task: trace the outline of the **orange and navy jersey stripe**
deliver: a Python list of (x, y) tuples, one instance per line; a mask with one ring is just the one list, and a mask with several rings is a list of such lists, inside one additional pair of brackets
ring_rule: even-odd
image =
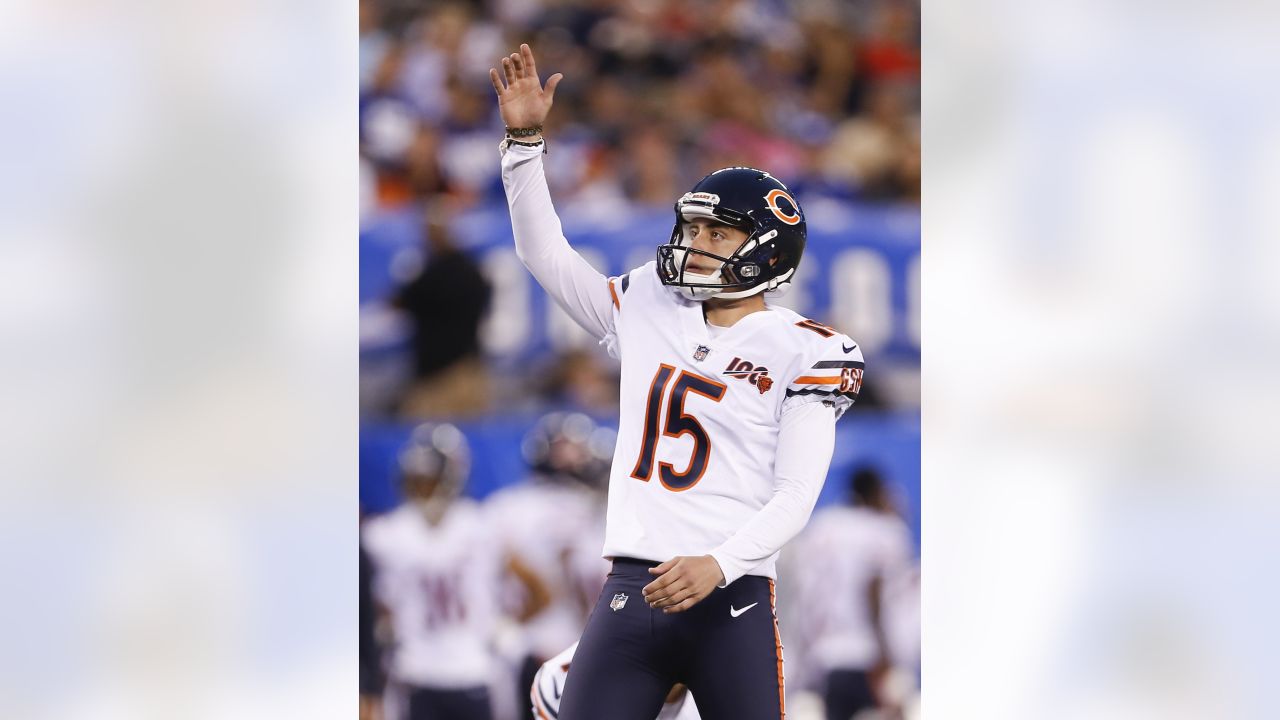
[(802, 395), (837, 396), (856, 398), (861, 388), (864, 362), (855, 360), (824, 360), (816, 363), (807, 371), (790, 382), (785, 393), (787, 397)]
[(557, 709), (551, 707), (550, 705), (542, 695), (541, 690), (542, 670), (541, 667), (535, 675), (534, 681), (531, 686), (530, 695), (532, 707), (539, 720), (552, 720), (558, 716)]
[(785, 720), (786, 716), (785, 703), (785, 685), (783, 649), (776, 610), (776, 591), (774, 579), (769, 579), (770, 603), (773, 620), (776, 653), (779, 712), (780, 720)]

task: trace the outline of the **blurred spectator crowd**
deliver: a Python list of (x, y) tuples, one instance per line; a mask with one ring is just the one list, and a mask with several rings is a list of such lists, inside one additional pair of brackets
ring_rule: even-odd
[(557, 71), (566, 75), (549, 120), (549, 179), (559, 201), (667, 206), (707, 171), (734, 164), (766, 167), (802, 196), (818, 194), (870, 201), (919, 201), (919, 4), (902, 0), (633, 0), (499, 0), (439, 3), (402, 0), (360, 1), (360, 134), (365, 213), (409, 202), (445, 198), (454, 210), (502, 198), (495, 147), (503, 132), (486, 72), (523, 41), (534, 47), (543, 79)]
[[(505, 208), (496, 148), (504, 132), (487, 72), (523, 41), (534, 47), (543, 80), (556, 71), (564, 74), (548, 124), (548, 178), (560, 212), (605, 219), (666, 210), (694, 182), (712, 169), (734, 165), (761, 166), (786, 181), (806, 205), (819, 197), (845, 203), (914, 206), (920, 197), (919, 5), (908, 0), (634, 0), (478, 0), (440, 3), (417, 0), (362, 0), (360, 4), (360, 161), (362, 230), (388, 218), (409, 217), (423, 240), (415, 261), (392, 266), (400, 287), (381, 297), (379, 307), (396, 307), (413, 340), (413, 380), (362, 386), (365, 414), (452, 418), (493, 412), (493, 397), (561, 401), (594, 414), (608, 414), (617, 395), (597, 354), (577, 352), (523, 378), (488, 368), (478, 339), (486, 310), (492, 310), (492, 273), (479, 268), (463, 237), (449, 238), (452, 220), (474, 209)], [(368, 312), (362, 319), (365, 337), (387, 337), (388, 322)], [(878, 404), (876, 388), (870, 386), (861, 410)]]

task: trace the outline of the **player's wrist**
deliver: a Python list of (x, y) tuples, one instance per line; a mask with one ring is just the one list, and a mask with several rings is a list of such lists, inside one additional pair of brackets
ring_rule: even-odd
[(714, 570), (717, 587), (724, 587), (726, 584), (726, 576), (720, 562), (711, 554), (702, 556), (710, 560), (710, 565)]
[(547, 153), (547, 144), (541, 135), (531, 138), (515, 138), (508, 133), (503, 139), (499, 146), (500, 151), (504, 153), (513, 147), (522, 147), (540, 151), (543, 155)]
[(505, 127), (506, 135), (518, 141), (527, 142), (534, 142), (542, 139), (543, 129), (543, 124), (540, 122), (531, 124), (514, 125), (509, 124)]

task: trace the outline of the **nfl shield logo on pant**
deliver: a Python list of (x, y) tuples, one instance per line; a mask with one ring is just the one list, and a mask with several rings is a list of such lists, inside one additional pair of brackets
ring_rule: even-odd
[(619, 593), (614, 595), (610, 603), (610, 608), (616, 612), (624, 607), (628, 599), (628, 595), (624, 593)]

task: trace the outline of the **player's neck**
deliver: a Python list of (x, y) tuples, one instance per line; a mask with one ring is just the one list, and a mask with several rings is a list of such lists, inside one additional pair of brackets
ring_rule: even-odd
[(747, 315), (767, 309), (763, 297), (758, 294), (743, 298), (731, 299), (712, 298), (703, 302), (704, 317), (708, 323), (721, 327), (730, 327)]

